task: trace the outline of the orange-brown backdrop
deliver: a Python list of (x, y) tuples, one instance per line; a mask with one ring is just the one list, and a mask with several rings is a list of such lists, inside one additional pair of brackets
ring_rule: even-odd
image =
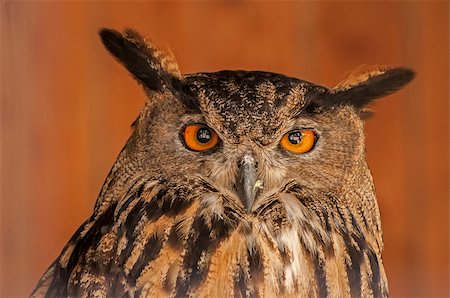
[(144, 94), (127, 73), (103, 50), (96, 31), (103, 26), (121, 29), (130, 26), (171, 47), (176, 55), (183, 72), (212, 71), (222, 69), (258, 69), (279, 72), (330, 86), (336, 84), (346, 71), (363, 64), (387, 64), (410, 66), (418, 72), (418, 78), (405, 89), (373, 105), (375, 116), (366, 122), (368, 160), (373, 173), (383, 220), (385, 245), (384, 258), (392, 296), (449, 296), (449, 159), (448, 86), (449, 74), (449, 5), (447, 1), (343, 2), (149, 2), (2, 2), (1, 11), (1, 258), (0, 296), (21, 296), (29, 294), (38, 279), (79, 225), (89, 216), (103, 180), (130, 132), (129, 126), (144, 102)]

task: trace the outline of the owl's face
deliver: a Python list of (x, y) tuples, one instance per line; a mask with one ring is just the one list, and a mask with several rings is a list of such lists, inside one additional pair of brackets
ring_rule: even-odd
[[(203, 73), (184, 76), (180, 94), (165, 94), (158, 105), (149, 105), (137, 122), (135, 131), (140, 155), (145, 157), (149, 174), (166, 180), (175, 179), (208, 184), (211, 190), (201, 197), (206, 207), (223, 212), (229, 207), (242, 216), (242, 220), (248, 216), (255, 218), (269, 218), (262, 210), (267, 202), (276, 199), (283, 207), (290, 200), (288, 195), (293, 188), (300, 188), (305, 192), (322, 192), (337, 193), (345, 182), (348, 175), (363, 154), (363, 144), (362, 121), (353, 107), (345, 106), (319, 110), (314, 107), (307, 95), (324, 93), (327, 89), (307, 82), (277, 74), (263, 72), (224, 71), (216, 73)], [(211, 195), (217, 199), (211, 201)]]
[(35, 292), (49, 296), (230, 297), (350, 297), (387, 296), (387, 284), (381, 258), (382, 245), (381, 224), (371, 176), (365, 160), (363, 122), (360, 116), (365, 113), (365, 106), (373, 99), (392, 93), (410, 81), (414, 75), (409, 69), (381, 67), (360, 69), (334, 88), (330, 89), (300, 80), (273, 73), (256, 71), (227, 71), (182, 75), (172, 55), (157, 49), (136, 32), (128, 29), (125, 34), (105, 29), (100, 32), (103, 43), (113, 56), (117, 58), (143, 86), (148, 96), (145, 107), (134, 124), (132, 136), (118, 157), (101, 191), (93, 214), (71, 239), (59, 258), (43, 277)]

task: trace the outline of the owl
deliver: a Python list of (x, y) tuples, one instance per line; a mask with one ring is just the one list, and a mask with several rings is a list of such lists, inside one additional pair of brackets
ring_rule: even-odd
[(127, 28), (123, 33), (108, 29), (101, 29), (100, 36), (106, 48), (134, 77), (143, 87), (148, 99), (132, 127), (132, 134), (114, 164), (100, 192), (92, 214), (73, 235), (56, 260), (41, 278), (31, 296), (60, 297), (72, 296), (89, 297), (322, 297), (388, 296), (388, 286), (381, 256), (383, 246), (381, 222), (372, 179), (365, 157), (363, 118), (371, 101), (396, 91), (413, 79), (415, 73), (407, 68), (375, 67), (360, 67), (334, 88), (328, 88), (281, 74), (259, 71), (223, 71), (182, 75), (171, 52), (157, 48), (137, 32)]

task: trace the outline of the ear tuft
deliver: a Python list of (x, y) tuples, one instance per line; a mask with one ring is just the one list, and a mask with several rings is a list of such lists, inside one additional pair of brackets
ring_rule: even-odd
[(181, 74), (173, 54), (168, 50), (163, 50), (156, 47), (137, 32), (131, 29), (126, 29), (123, 34), (115, 30), (103, 28), (99, 33), (102, 41), (105, 47), (119, 62), (125, 66), (128, 70), (146, 89), (154, 91), (162, 91), (167, 88), (173, 88), (174, 81), (181, 79)]
[(412, 70), (400, 67), (398, 68), (393, 68), (385, 66), (362, 66), (349, 73), (346, 78), (327, 93), (325, 101), (327, 105), (352, 105), (358, 108), (362, 109), (372, 101), (377, 98), (386, 96), (402, 88), (414, 78), (415, 74)]

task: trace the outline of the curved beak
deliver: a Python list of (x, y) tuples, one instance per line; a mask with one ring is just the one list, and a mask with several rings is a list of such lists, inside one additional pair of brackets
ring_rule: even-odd
[(251, 153), (246, 153), (240, 162), (238, 175), (236, 183), (236, 188), (237, 192), (240, 197), (247, 212), (250, 212), (252, 207), (259, 187), (261, 187), (258, 182), (256, 170), (255, 161)]

